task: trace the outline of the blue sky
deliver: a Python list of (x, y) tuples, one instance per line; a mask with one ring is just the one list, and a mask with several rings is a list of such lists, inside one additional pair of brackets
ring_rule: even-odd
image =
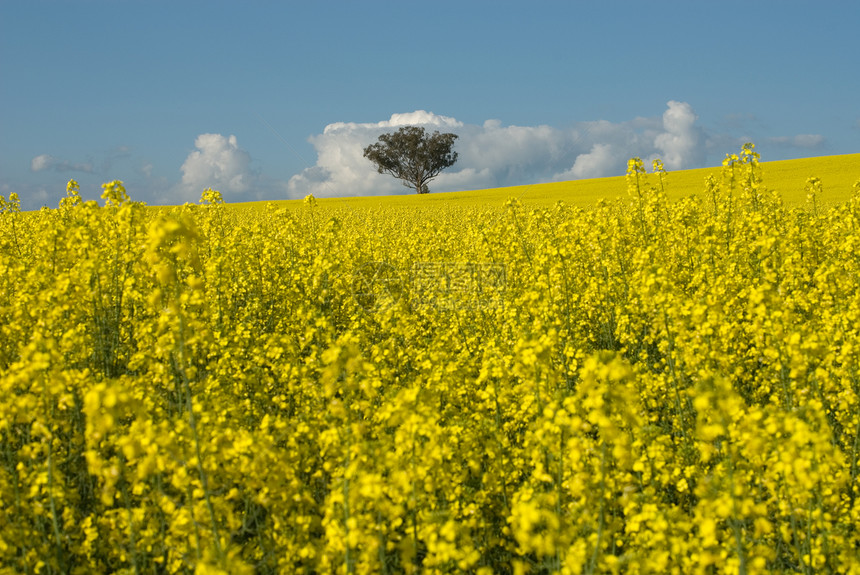
[(410, 192), (390, 177), (377, 174), (360, 152), (382, 132), (410, 122), (458, 134), (459, 162), (430, 184), (433, 192), (622, 174), (629, 156), (662, 157), (670, 170), (715, 165), (747, 141), (754, 141), (764, 160), (860, 152), (860, 53), (856, 44), (860, 3), (772, 1), (725, 2), (503, 2), (499, 1), (363, 2), (76, 1), (0, 0), (0, 194), (18, 193), (25, 207), (56, 206), (70, 177), (80, 181), (84, 197), (98, 199), (101, 182), (123, 180), (132, 198), (152, 204), (196, 201), (206, 185), (221, 190), (227, 201)]

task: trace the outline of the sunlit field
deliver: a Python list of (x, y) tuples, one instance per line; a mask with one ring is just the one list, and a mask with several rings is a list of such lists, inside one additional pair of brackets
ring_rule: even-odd
[[(424, 206), (442, 203), (466, 206), (501, 206), (509, 199), (516, 196), (524, 205), (549, 207), (560, 201), (572, 206), (591, 207), (601, 199), (610, 200), (626, 197), (625, 177), (616, 177), (537, 184), (481, 190), (446, 193), (435, 193), (423, 196), (412, 194), (391, 196), (331, 198), (319, 199), (320, 205), (363, 206)], [(812, 176), (820, 178), (826, 193), (820, 200), (826, 204), (837, 204), (850, 198), (853, 183), (857, 180), (860, 163), (860, 154), (852, 154), (767, 162), (760, 162), (765, 178), (762, 185), (770, 190), (777, 190), (787, 206), (794, 207), (802, 205), (806, 200), (806, 180)], [(673, 172), (666, 194), (670, 201), (701, 193), (708, 175), (720, 178), (721, 168), (705, 168)], [(298, 206), (302, 200), (275, 202), (279, 207)], [(235, 204), (258, 209), (265, 203)]]
[(119, 181), (105, 184), (102, 204), (83, 202), (73, 181), (58, 208), (22, 213), (16, 197), (0, 198), (0, 573), (860, 573), (860, 155), (761, 164), (748, 145), (718, 169), (668, 173), (633, 158), (625, 178), (413, 197), (315, 200), (232, 207), (208, 189), (197, 205), (155, 209), (133, 202)]

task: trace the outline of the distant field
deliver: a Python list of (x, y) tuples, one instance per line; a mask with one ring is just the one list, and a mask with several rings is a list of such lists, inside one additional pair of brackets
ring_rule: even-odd
[[(584, 206), (596, 203), (599, 199), (609, 199), (627, 195), (624, 176), (613, 177), (445, 193), (433, 193), (423, 196), (409, 195), (333, 198), (320, 199), (321, 206), (331, 204), (373, 206), (399, 206), (426, 205), (438, 202), (452, 202), (462, 205), (485, 205), (502, 204), (511, 197), (518, 197), (524, 204), (551, 205), (559, 201), (572, 205)], [(837, 203), (846, 200), (851, 194), (852, 186), (860, 177), (860, 154), (850, 154), (768, 162), (761, 162), (765, 186), (780, 192), (788, 205), (802, 204), (805, 200), (804, 188), (807, 178), (813, 176), (821, 179), (824, 191), (823, 204)], [(709, 175), (719, 176), (722, 167), (708, 168), (669, 172), (668, 195), (671, 200), (700, 193), (704, 188), (705, 178)], [(301, 205), (301, 200), (289, 200), (275, 203), (286, 205)], [(232, 205), (263, 205), (258, 202)]]

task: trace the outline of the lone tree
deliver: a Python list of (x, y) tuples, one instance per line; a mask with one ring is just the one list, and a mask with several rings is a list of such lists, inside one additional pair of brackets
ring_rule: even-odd
[(364, 149), (364, 156), (375, 164), (379, 173), (388, 173), (401, 180), (406, 187), (415, 189), (418, 194), (430, 193), (427, 183), (438, 175), (442, 170), (451, 166), (456, 162), (458, 155), (452, 148), (457, 135), (452, 133), (440, 134), (437, 130), (431, 135), (426, 134), (424, 127), (406, 126), (395, 132), (380, 135), (377, 143), (371, 145)]

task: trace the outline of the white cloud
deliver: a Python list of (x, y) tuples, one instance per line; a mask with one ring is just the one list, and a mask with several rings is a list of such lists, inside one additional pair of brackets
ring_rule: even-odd
[(67, 160), (60, 160), (48, 154), (42, 154), (32, 158), (30, 168), (32, 172), (48, 171), (63, 172), (74, 171), (88, 173), (94, 173), (95, 171), (92, 163), (73, 163)]
[(774, 137), (767, 139), (768, 143), (778, 147), (790, 147), (806, 149), (814, 149), (819, 148), (824, 144), (825, 138), (819, 134), (802, 134), (791, 137)]
[(366, 129), (388, 128), (409, 125), (414, 125), (435, 126), (440, 129), (445, 128), (455, 128), (463, 126), (462, 123), (453, 118), (438, 115), (423, 110), (419, 110), (409, 113), (394, 113), (389, 120), (375, 123), (351, 123), (337, 122), (326, 126), (324, 133), (347, 130)]
[(658, 151), (658, 155), (663, 161), (666, 169), (675, 170), (700, 164), (704, 161), (704, 150), (701, 144), (703, 139), (701, 129), (694, 124), (698, 118), (690, 105), (684, 102), (670, 101), (667, 109), (663, 115), (663, 132), (656, 136), (654, 144)]
[(817, 148), (821, 147), (825, 140), (824, 136), (819, 134), (803, 134), (793, 137), (793, 145), (797, 147), (806, 148)]
[(36, 172), (45, 170), (50, 168), (53, 159), (50, 155), (46, 154), (42, 154), (33, 158), (31, 161), (31, 171)]
[(430, 183), (432, 191), (452, 191), (624, 174), (629, 157), (662, 158), (668, 169), (700, 167), (705, 159), (705, 140), (692, 107), (687, 103), (670, 101), (662, 117), (642, 118), (616, 123), (606, 121), (584, 122), (565, 129), (548, 126), (505, 126), (497, 119), (486, 120), (482, 125), (466, 124), (455, 119), (421, 110), (405, 114), (394, 114), (389, 119), (373, 123), (338, 122), (326, 126), (322, 133), (309, 138), (318, 155), (316, 164), (291, 178), (287, 186), (290, 197), (302, 197), (309, 193), (319, 196), (375, 195), (405, 192), (400, 182), (387, 175), (380, 175), (363, 155), (364, 148), (375, 142), (380, 134), (403, 125), (423, 125), (430, 130), (451, 131), (459, 135), (454, 148), (459, 154), (458, 162)]
[[(376, 141), (379, 135), (405, 125), (423, 125), (430, 131), (455, 132), (459, 137), (454, 144), (459, 156), (458, 162), (430, 183), (432, 192), (476, 189), (575, 179), (623, 175), (629, 157), (640, 156), (649, 168), (651, 160), (660, 157), (670, 171), (718, 164), (726, 153), (736, 153), (743, 142), (751, 141), (775, 148), (806, 151), (819, 148), (827, 142), (820, 134), (805, 134), (774, 138), (754, 130), (751, 134), (731, 126), (723, 132), (702, 129), (691, 104), (671, 100), (659, 114), (617, 122), (602, 120), (576, 123), (565, 127), (504, 125), (499, 119), (489, 119), (479, 124), (464, 123), (454, 118), (420, 110), (369, 123), (335, 122), (309, 139), (318, 154), (314, 165), (293, 176), (288, 182), (267, 178), (256, 169), (250, 153), (239, 146), (236, 135), (200, 134), (181, 166), (181, 181), (169, 180), (151, 163), (134, 157), (129, 147), (116, 147), (97, 159), (79, 164), (44, 153), (31, 158), (30, 171), (46, 174), (43, 179), (53, 179), (51, 172), (79, 171), (90, 175), (80, 177), (81, 184), (93, 199), (100, 194), (99, 182), (123, 178), (133, 199), (158, 204), (179, 204), (187, 201), (197, 202), (206, 186), (220, 190), (227, 201), (247, 201), (290, 197), (299, 198), (311, 193), (319, 197), (413, 193), (389, 175), (377, 173), (372, 163), (362, 156), (364, 148)], [(17, 184), (23, 202), (39, 208), (41, 195), (32, 187), (24, 190)], [(62, 195), (64, 186), (58, 186), (46, 203), (54, 206)], [(127, 181), (129, 173), (117, 173), (122, 166), (131, 166), (138, 180)]]
[(182, 180), (175, 190), (181, 201), (198, 201), (202, 191), (209, 187), (221, 191), (225, 197), (247, 194), (258, 181), (258, 176), (251, 168), (251, 158), (247, 151), (240, 148), (235, 134), (225, 138), (222, 134), (200, 134), (195, 141), (195, 150), (188, 155), (181, 167)]
[(602, 177), (610, 175), (618, 175), (612, 173), (617, 167), (616, 158), (611, 144), (598, 144), (593, 145), (591, 150), (587, 153), (579, 155), (570, 170), (557, 175), (555, 179), (560, 180), (588, 178)]
[[(372, 163), (362, 156), (364, 148), (377, 140), (378, 136), (392, 128), (408, 125), (422, 125), (431, 130), (447, 131), (454, 130), (460, 135), (464, 124), (452, 118), (438, 115), (421, 110), (410, 113), (393, 114), (390, 119), (374, 123), (337, 122), (326, 126), (323, 133), (309, 138), (318, 154), (317, 164), (292, 177), (288, 183), (288, 192), (291, 197), (301, 197), (310, 194), (320, 197), (394, 194), (404, 189), (400, 182), (387, 175), (378, 174)], [(460, 181), (470, 182), (475, 179), (460, 174)], [(440, 176), (435, 182), (442, 181)]]

